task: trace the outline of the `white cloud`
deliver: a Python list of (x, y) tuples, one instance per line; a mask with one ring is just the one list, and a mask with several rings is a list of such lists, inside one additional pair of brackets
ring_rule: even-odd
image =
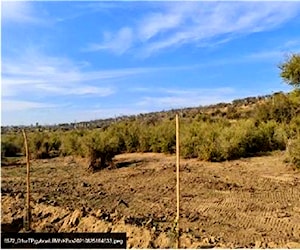
[(256, 60), (254, 61), (260, 60), (258, 61), (266, 60), (270, 61), (270, 59), (277, 60), (281, 59), (283, 56), (283, 52), (282, 52), (278, 50), (273, 50), (269, 51), (265, 51), (252, 53), (248, 55), (247, 55), (246, 59), (249, 60)]
[(102, 108), (90, 107), (87, 109), (81, 109), (69, 107), (65, 107), (63, 113), (61, 107), (49, 104), (37, 103), (33, 102), (17, 101), (10, 101), (2, 104), (2, 125), (27, 125), (34, 124), (37, 122), (42, 125), (48, 125), (52, 124), (76, 122), (110, 118), (117, 117), (125, 115), (132, 115), (142, 113), (147, 113), (152, 110), (149, 110), (144, 108), (134, 107), (120, 107), (108, 108), (104, 107)]
[(33, 7), (32, 2), (26, 1), (2, 1), (1, 4), (1, 19), (3, 23), (10, 22), (24, 24), (43, 24), (45, 20), (41, 18), (38, 17), (37, 13)]
[(57, 57), (52, 57), (41, 54), (35, 51), (25, 51), (23, 56), (8, 58), (4, 58), (2, 62), (2, 93), (4, 97), (21, 95), (22, 93), (27, 92), (32, 96), (63, 95), (84, 95), (107, 96), (112, 94), (117, 90), (111, 85), (104, 84), (101, 80), (115, 79), (131, 75), (146, 73), (153, 69), (132, 68), (128, 69), (110, 70), (88, 71), (85, 69), (84, 64), (73, 62), (65, 58)]
[(227, 42), (239, 36), (273, 29), (296, 16), (299, 12), (300, 8), (300, 4), (291, 2), (235, 2), (231, 3), (223, 2), (176, 2), (160, 4), (160, 10), (156, 10), (146, 14), (133, 25), (130, 27), (122, 27), (112, 35), (105, 36), (104, 42), (88, 47), (92, 51), (107, 49), (117, 54), (122, 54), (132, 50), (145, 57), (164, 49), (182, 46), (184, 44), (194, 44), (197, 46), (205, 46)]
[(176, 13), (172, 14), (163, 15), (162, 13), (154, 13), (144, 18), (141, 22), (139, 28), (138, 26), (139, 37), (142, 41), (146, 41), (157, 35), (162, 32), (169, 29), (176, 28), (182, 21), (182, 15)]
[(251, 52), (246, 55), (242, 56), (241, 55), (239, 59), (238, 58), (236, 62), (237, 64), (239, 60), (242, 64), (244, 62), (258, 62), (265, 61), (272, 62), (276, 64), (277, 64), (284, 59), (283, 58), (290, 54), (290, 53), (295, 52), (300, 50), (300, 40), (289, 40), (283, 43), (284, 44), (280, 43), (274, 44), (274, 47), (269, 47), (268, 50), (258, 51)]
[(153, 93), (166, 94), (185, 95), (193, 95), (206, 94), (212, 92), (216, 93), (229, 94), (234, 93), (234, 89), (230, 87), (216, 88), (191, 88), (181, 89), (161, 88), (152, 88), (142, 87), (139, 87), (135, 88), (131, 88), (130, 90), (134, 92), (140, 92)]
[(73, 96), (80, 95), (96, 95), (102, 97), (108, 96), (114, 94), (115, 91), (111, 88), (107, 87), (93, 87), (95, 86), (77, 87), (68, 88), (66, 87), (52, 86), (45, 84), (46, 85), (40, 84), (42, 85), (37, 84), (39, 85), (36, 85), (36, 88), (40, 89), (49, 93), (52, 93), (58, 95), (75, 95)]
[(125, 27), (120, 29), (117, 33), (113, 35), (110, 33), (106, 33), (105, 36), (105, 41), (101, 44), (91, 44), (83, 51), (93, 51), (106, 50), (110, 50), (115, 53), (118, 54), (122, 54), (126, 51), (131, 48), (133, 41), (133, 33), (132, 29), (128, 27)]
[(194, 68), (194, 66), (162, 67), (146, 67), (126, 68), (103, 70), (88, 70), (86, 62), (74, 62), (66, 58), (49, 56), (29, 48), (20, 55), (8, 58), (3, 58), (2, 65), (2, 93), (4, 97), (20, 96), (26, 93), (30, 96), (36, 96), (45, 97), (54, 95), (59, 96), (71, 95), (76, 96), (83, 95), (98, 96), (102, 97), (111, 95), (116, 93), (117, 89), (116, 85), (119, 80), (131, 76), (153, 73), (161, 71), (186, 70), (190, 68)]
[[(120, 107), (116, 108), (96, 108), (89, 111), (88, 111), (87, 115), (90, 117), (98, 117), (98, 118), (95, 119), (103, 118), (108, 118), (119, 117), (125, 115), (133, 115), (142, 113), (146, 113), (150, 112), (150, 110), (146, 108), (136, 107)], [(82, 116), (84, 115), (83, 113)]]
[(299, 9), (299, 4), (283, 3), (249, 3), (218, 3), (217, 5), (207, 2), (203, 9), (195, 6), (194, 16), (188, 21), (186, 17), (186, 22), (175, 32), (168, 34), (162, 39), (160, 39), (145, 46), (146, 54), (151, 54), (159, 50), (175, 46), (179, 46), (186, 43), (195, 43), (201, 45), (202, 42), (205, 47), (207, 43), (219, 43), (220, 40), (225, 42), (229, 41), (237, 36), (257, 32), (273, 29), (296, 15)]
[(34, 109), (43, 109), (54, 108), (58, 106), (54, 104), (52, 104), (43, 103), (37, 102), (27, 101), (13, 100), (3, 100), (2, 103), (1, 107), (3, 112), (22, 111)]
[(162, 88), (154, 89), (136, 89), (136, 91), (140, 91), (148, 93), (148, 96), (144, 96), (137, 104), (137, 106), (145, 107), (150, 108), (150, 107), (161, 110), (166, 109), (180, 108), (193, 107), (201, 105), (205, 105), (212, 104), (220, 102), (228, 102), (234, 99), (237, 94), (233, 88), (227, 87), (222, 88), (217, 88), (187, 89), (166, 89)]

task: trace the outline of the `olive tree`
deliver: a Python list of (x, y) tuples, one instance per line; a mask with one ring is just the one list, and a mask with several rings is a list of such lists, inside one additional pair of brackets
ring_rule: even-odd
[(280, 75), (285, 82), (290, 85), (296, 88), (300, 88), (300, 53), (294, 53), (296, 54), (291, 54), (291, 55), (287, 57), (285, 61), (279, 65), (279, 68), (281, 71)]

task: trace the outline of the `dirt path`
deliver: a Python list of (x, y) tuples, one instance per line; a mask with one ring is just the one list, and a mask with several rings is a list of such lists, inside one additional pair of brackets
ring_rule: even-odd
[[(174, 221), (176, 214), (176, 203), (175, 190), (176, 186), (175, 157), (149, 153), (150, 154), (125, 154), (117, 156), (115, 162), (117, 169), (103, 171), (92, 174), (87, 172), (81, 161), (71, 158), (58, 158), (45, 161), (33, 161), (32, 186), (33, 226), (34, 230), (44, 232), (88, 232), (127, 231), (128, 247), (147, 248), (166, 248), (175, 246)], [(283, 153), (277, 153), (271, 156), (258, 157), (222, 163), (208, 163), (195, 160), (181, 160), (181, 247), (195, 248), (200, 247), (213, 247), (300, 248), (300, 173), (283, 163), (284, 157)], [(20, 225), (25, 199), (25, 166), (2, 167), (2, 225)]]

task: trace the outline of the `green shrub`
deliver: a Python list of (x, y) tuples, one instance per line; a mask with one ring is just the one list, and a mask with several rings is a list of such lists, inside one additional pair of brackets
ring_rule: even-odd
[(22, 151), (20, 147), (11, 142), (2, 142), (1, 145), (1, 156), (6, 157), (15, 157)]
[(222, 121), (216, 121), (214, 122), (194, 122), (190, 124), (182, 122), (181, 137), (181, 153), (184, 158), (196, 157), (202, 160), (215, 161), (221, 161), (221, 154), (220, 150), (219, 143), (220, 134), (224, 125)]
[(199, 155), (197, 153), (197, 149), (199, 142), (199, 127), (198, 123), (195, 122), (190, 124), (188, 127), (186, 123), (182, 123), (181, 129), (180, 144), (180, 149), (181, 155), (185, 158), (195, 158)]
[(247, 157), (261, 153), (268, 152), (274, 150), (281, 150), (285, 148), (285, 135), (281, 129), (279, 129), (279, 124), (274, 121), (263, 122), (257, 125), (254, 121), (249, 120), (245, 122), (245, 127), (241, 126), (240, 130), (243, 130), (242, 135), (239, 139), (238, 147), (242, 147), (241, 151), (243, 155), (238, 155), (234, 158), (243, 157)]
[(296, 91), (294, 91), (288, 95), (281, 93), (274, 94), (274, 95), (261, 104), (257, 104), (255, 109), (254, 110), (254, 116), (257, 121), (262, 121), (266, 122), (270, 120), (273, 120), (280, 123), (289, 123), (294, 116), (296, 111), (300, 104), (299, 96)]
[(1, 135), (1, 156), (4, 157), (15, 157), (23, 153), (24, 149), (24, 142), (23, 137), (21, 133), (17, 134), (11, 134)]
[(289, 161), (290, 162), (298, 168), (300, 169), (300, 136), (298, 136), (298, 138), (291, 140), (287, 148), (288, 159)]
[(296, 137), (299, 133), (300, 135), (300, 115), (296, 116), (294, 116), (291, 121), (289, 125), (289, 129), (286, 130), (289, 132), (289, 137), (292, 138)]
[(85, 137), (85, 133), (80, 132), (76, 131), (73, 131), (69, 132), (64, 132), (64, 134), (61, 139), (60, 153), (62, 156), (75, 155), (83, 157), (85, 156), (85, 153), (83, 147), (83, 138)]
[[(146, 149), (149, 145), (150, 146), (149, 150), (153, 152), (164, 153), (174, 153), (176, 145), (175, 122), (171, 120), (167, 119), (165, 119), (160, 123), (155, 126), (148, 126), (143, 129), (144, 134), (140, 137), (143, 138), (143, 142), (142, 146)], [(149, 139), (149, 143), (145, 141), (146, 138)], [(147, 137), (145, 134), (146, 132), (148, 135)]]
[(240, 118), (240, 113), (239, 113), (237, 108), (234, 106), (229, 106), (227, 109), (227, 118), (230, 119), (236, 119)]
[(210, 129), (204, 130), (202, 131), (204, 136), (203, 137), (200, 142), (197, 148), (197, 150), (198, 158), (202, 160), (209, 161), (222, 161), (221, 149), (219, 146), (220, 130), (221, 129), (214, 125), (214, 129), (208, 130)]
[(254, 120), (248, 120), (240, 120), (231, 124), (221, 120), (215, 123), (209, 123), (205, 122), (199, 123), (193, 123), (189, 125), (185, 124), (187, 127), (183, 130), (181, 140), (181, 150), (182, 156), (186, 158), (197, 157), (202, 160), (211, 161), (220, 161), (236, 159), (243, 157), (247, 157), (268, 151), (285, 149), (287, 135), (285, 132), (284, 127), (273, 121), (256, 124)]
[(151, 150), (151, 142), (150, 144), (151, 138), (151, 127), (147, 128), (144, 125), (141, 129), (140, 127), (139, 139), (138, 137), (139, 142), (139, 146), (138, 151), (143, 152), (150, 152)]
[(130, 152), (135, 152), (138, 150), (139, 146), (139, 135), (140, 131), (139, 130), (139, 126), (134, 122), (133, 122), (125, 128), (125, 130), (124, 137), (122, 138), (125, 142), (125, 147), (127, 152), (132, 153)]
[(50, 158), (50, 149), (49, 138), (49, 134), (44, 132), (36, 132), (32, 133), (29, 133), (27, 136), (29, 144), (29, 151), (31, 155), (32, 158), (39, 159), (43, 159)]
[[(236, 159), (270, 151), (286, 149), (287, 138), (296, 138), (300, 133), (300, 91), (294, 91), (288, 94), (278, 93), (264, 100), (252, 110), (251, 108), (242, 111), (236, 107), (244, 104), (237, 99), (236, 106), (227, 104), (227, 113), (216, 108), (213, 116), (208, 114), (213, 110), (206, 107), (201, 113), (198, 109), (194, 109), (190, 112), (185, 112), (180, 119), (180, 145), (182, 158), (197, 158), (208, 161), (220, 161)], [(64, 156), (73, 155), (89, 158), (98, 169), (110, 165), (115, 154), (123, 152), (150, 152), (175, 153), (176, 144), (174, 112), (165, 116), (164, 113), (147, 117), (132, 118), (110, 124), (101, 129), (86, 129), (67, 131), (45, 132), (32, 132), (28, 134), (30, 150), (34, 158), (47, 158), (60, 155)], [(2, 156), (16, 156), (24, 151), (22, 133), (15, 134), (9, 133), (2, 137)]]
[(114, 156), (120, 152), (119, 147), (119, 137), (111, 133), (111, 131), (93, 131), (84, 138), (84, 143), (85, 155), (88, 159), (88, 168), (94, 171), (100, 170), (112, 164), (112, 160)]

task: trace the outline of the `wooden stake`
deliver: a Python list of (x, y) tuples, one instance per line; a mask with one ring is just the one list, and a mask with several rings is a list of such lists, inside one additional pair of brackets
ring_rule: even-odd
[(22, 131), (24, 139), (25, 150), (26, 154), (27, 172), (27, 193), (26, 206), (26, 210), (24, 222), (25, 225), (24, 226), (26, 231), (30, 231), (31, 227), (31, 219), (30, 202), (30, 164), (29, 153), (27, 137), (24, 128)]
[(179, 223), (180, 211), (179, 213), (180, 205), (180, 189), (179, 180), (180, 160), (180, 151), (179, 142), (180, 144), (179, 137), (179, 117), (177, 113), (176, 115), (176, 164), (177, 182), (177, 190), (176, 194), (177, 198), (177, 211), (176, 222), (177, 240), (177, 249), (179, 248), (180, 244), (179, 237), (180, 239), (179, 230)]

